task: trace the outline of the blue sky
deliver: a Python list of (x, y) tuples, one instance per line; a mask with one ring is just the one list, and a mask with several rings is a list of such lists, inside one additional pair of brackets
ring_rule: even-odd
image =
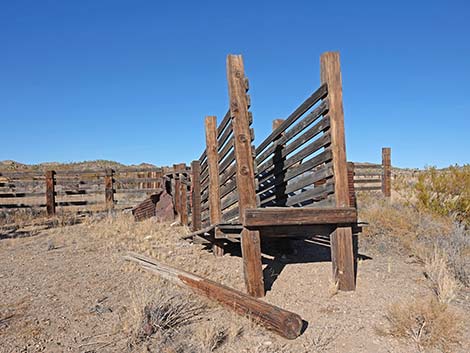
[(347, 148), (348, 160), (380, 162), (381, 146), (392, 146), (392, 163), (401, 167), (445, 166), (470, 162), (470, 5), (465, 1), (334, 1), (181, 1), (177, 2), (100, 0), (63, 1), (0, 1), (0, 117), (2, 126), (0, 160), (11, 159), (26, 163), (112, 159), (126, 164), (146, 162), (162, 165), (191, 161), (199, 156), (204, 147), (204, 115), (217, 115), (220, 119), (228, 108), (225, 58), (228, 53), (244, 54), (246, 74), (249, 78), (256, 135), (258, 142), (270, 132), (272, 119), (285, 117), (319, 86), (319, 56), (323, 51), (337, 50), (341, 53)]

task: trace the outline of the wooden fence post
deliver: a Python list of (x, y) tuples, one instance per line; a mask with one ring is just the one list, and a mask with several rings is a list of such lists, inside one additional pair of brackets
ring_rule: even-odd
[[(217, 129), (217, 120), (215, 116), (207, 116), (205, 119), (206, 149), (209, 177), (209, 200), (210, 224), (212, 225), (220, 223), (222, 218), (220, 194), (219, 175)], [(214, 240), (212, 249), (215, 256), (223, 256), (224, 252), (223, 244), (219, 241)]]
[[(247, 88), (245, 80), (243, 60), (241, 55), (229, 55), (227, 58), (227, 76), (228, 82), (234, 141), (234, 146), (237, 170), (236, 171), (237, 190), (239, 194), (239, 220), (244, 225), (245, 210), (248, 208), (257, 208), (253, 155), (251, 145), (250, 118), (248, 110)], [(245, 280), (246, 287), (249, 294), (255, 297), (260, 297), (264, 296), (264, 286), (262, 269), (260, 236), (259, 231), (254, 231), (244, 228), (241, 233), (241, 245), (243, 260)]]
[(114, 178), (113, 180), (114, 171), (111, 169), (106, 169), (105, 174), (105, 196), (106, 210), (112, 210), (114, 207)]
[[(344, 126), (344, 115), (342, 97), (342, 85), (339, 52), (327, 52), (321, 55), (320, 62), (321, 82), (327, 84), (328, 88), (329, 109), (331, 136), (331, 146), (333, 157), (333, 165), (335, 181), (334, 183), (336, 207), (349, 207), (349, 195), (345, 141)], [(340, 290), (355, 290), (354, 257), (352, 233), (352, 228), (340, 226), (331, 235), (331, 253), (333, 269), (333, 274)]]
[[(180, 184), (181, 188), (180, 193), (180, 205), (181, 213), (180, 220), (182, 225), (188, 225), (188, 210), (187, 189), (187, 184), (188, 178), (186, 173), (181, 173), (180, 176)], [(183, 166), (184, 170), (186, 170), (186, 164), (181, 165)]]
[(191, 170), (192, 174), (191, 181), (192, 189), (191, 187), (192, 196), (192, 200), (191, 204), (192, 210), (192, 230), (195, 231), (202, 229), (201, 218), (201, 195), (200, 172), (200, 162), (197, 160), (191, 162)]
[(353, 162), (348, 162), (347, 165), (348, 179), (349, 199), (349, 203), (350, 207), (352, 207), (356, 208), (356, 198), (354, 184), (354, 177), (355, 171)]
[(178, 165), (179, 164), (174, 164), (173, 167), (173, 187), (174, 185), (173, 192), (174, 207), (177, 215), (180, 219), (181, 221), (181, 212), (180, 201), (181, 201), (180, 197), (180, 193), (181, 189), (180, 184), (179, 173), (177, 173)]
[(391, 195), (391, 148), (387, 147), (383, 147), (385, 148), (382, 148), (382, 167), (383, 171), (382, 180), (382, 191), (384, 196), (386, 197), (390, 197)]
[(55, 190), (55, 171), (46, 171), (46, 176), (45, 174), (46, 180), (46, 211), (48, 216), (52, 216), (56, 214)]

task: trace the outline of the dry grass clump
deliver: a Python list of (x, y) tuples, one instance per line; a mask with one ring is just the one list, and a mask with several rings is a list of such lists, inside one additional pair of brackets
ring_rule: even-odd
[(391, 306), (386, 315), (389, 326), (384, 330), (378, 330), (380, 334), (390, 335), (394, 337), (412, 341), (416, 346), (417, 350), (420, 352), (436, 349), (443, 352), (451, 352), (454, 347), (459, 345), (463, 331), (463, 322), (461, 317), (445, 304), (437, 301), (433, 298), (426, 298), (404, 303), (397, 303)]
[(456, 298), (460, 285), (458, 281), (451, 272), (448, 266), (448, 259), (446, 253), (438, 248), (434, 248), (434, 250), (424, 255), (424, 272), (427, 279), (429, 280), (431, 288), (433, 292), (441, 303), (449, 303)]

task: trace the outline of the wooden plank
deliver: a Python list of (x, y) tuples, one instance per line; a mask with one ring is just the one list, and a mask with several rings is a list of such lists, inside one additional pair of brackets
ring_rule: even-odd
[[(154, 193), (162, 191), (162, 188), (145, 188), (141, 189), (136, 188), (132, 189), (116, 189), (114, 193), (117, 194), (138, 194), (142, 193), (143, 194)], [(100, 193), (102, 192), (98, 191), (96, 192)]]
[(287, 197), (286, 206), (293, 206), (311, 200), (316, 201), (320, 201), (325, 198), (330, 194), (334, 192), (334, 183), (326, 183), (328, 184), (323, 184), (310, 189), (305, 190), (295, 195)]
[(294, 339), (300, 335), (303, 327), (303, 321), (298, 315), (254, 298), (236, 290), (193, 274), (166, 265), (138, 254), (132, 253), (125, 257), (126, 260), (132, 261), (137, 263), (145, 269), (159, 275), (163, 278), (178, 285), (189, 288), (199, 294), (216, 301), (225, 307), (236, 312), (236, 313), (248, 318), (268, 329), (288, 339)]
[(342, 224), (355, 223), (357, 220), (357, 210), (351, 207), (333, 208), (314, 208), (292, 207), (270, 207), (266, 208), (260, 208), (246, 209), (245, 214), (245, 226), (249, 228), (255, 228), (267, 226), (307, 225), (324, 224)]
[(225, 157), (230, 153), (233, 148), (233, 138), (231, 138), (220, 151), (219, 150), (218, 157), (219, 161), (223, 161)]
[(382, 187), (382, 191), (384, 196), (387, 197), (391, 197), (391, 148), (385, 147), (383, 148), (382, 149), (382, 164), (383, 168)]
[(354, 162), (354, 169), (382, 169), (382, 165), (378, 164), (366, 163), (358, 163)]
[(54, 178), (55, 176), (55, 172), (53, 171), (47, 171), (45, 175), (46, 179), (46, 211), (48, 216), (54, 216), (56, 212), (55, 204), (55, 182)]
[(226, 130), (227, 127), (231, 122), (230, 110), (228, 110), (224, 116), (220, 124), (217, 128), (217, 137), (220, 137), (223, 131)]
[(44, 197), (45, 193), (43, 192), (14, 192), (10, 193), (0, 193), (0, 198), (14, 198), (33, 197)]
[[(283, 168), (280, 170), (284, 170), (306, 158), (320, 149), (330, 144), (331, 138), (330, 133), (326, 133), (317, 139), (312, 141), (294, 154), (285, 161), (284, 162), (283, 157), (287, 155), (295, 149), (291, 149), (289, 145), (281, 151), (279, 156), (273, 156), (273, 158), (265, 162), (262, 166), (258, 166), (258, 173), (262, 173), (264, 172), (275, 164), (277, 164)], [(278, 170), (278, 168), (274, 168)]]
[[(245, 210), (251, 207), (256, 207), (256, 193), (255, 189), (253, 155), (251, 147), (250, 124), (250, 118), (248, 113), (248, 109), (243, 61), (241, 55), (229, 55), (227, 59), (227, 74), (229, 90), (230, 104), (235, 147), (236, 169), (236, 177), (237, 189), (239, 193), (239, 214), (240, 222), (243, 223)], [(261, 259), (260, 239), (259, 232), (243, 229), (241, 239), (241, 244), (244, 268), (245, 282), (248, 293), (255, 297), (260, 297), (264, 296), (264, 286)]]
[(132, 184), (148, 182), (161, 182), (162, 179), (160, 178), (152, 178), (144, 177), (142, 178), (115, 178), (115, 182), (118, 183), (122, 183), (120, 184), (127, 183)]
[(108, 211), (113, 209), (114, 207), (114, 186), (113, 181), (114, 183), (113, 177), (113, 173), (114, 173), (112, 169), (106, 169), (105, 174), (105, 202), (106, 208)]
[(324, 84), (318, 89), (298, 107), (286, 120), (261, 143), (256, 150), (256, 155), (258, 155), (273, 141), (281, 136), (283, 132), (297, 120), (320, 100), (326, 97), (327, 93), (327, 86)]
[(237, 191), (233, 191), (233, 192), (225, 197), (226, 198), (221, 199), (221, 209), (222, 211), (232, 206), (238, 202), (238, 197), (239, 199), (238, 193)]
[(355, 186), (355, 190), (360, 191), (382, 191), (382, 187), (381, 185), (375, 186), (369, 186), (357, 185), (359, 186)]
[[(349, 206), (349, 194), (347, 170), (347, 165), (344, 128), (344, 117), (342, 93), (342, 83), (340, 66), (339, 53), (335, 52), (327, 52), (321, 55), (320, 62), (320, 66), (321, 80), (322, 84), (327, 84), (328, 88), (329, 112), (331, 129), (334, 177), (335, 179), (335, 188), (334, 192), (335, 196), (336, 206), (340, 208)], [(340, 290), (355, 290), (354, 256), (352, 238), (352, 231), (351, 227), (338, 227), (331, 235), (331, 248), (333, 268), (333, 274)]]
[(232, 127), (231, 122), (224, 131), (222, 135), (218, 138), (218, 151), (220, 152), (228, 140), (232, 135)]
[(0, 208), (12, 209), (21, 208), (19, 209), (28, 208), (42, 208), (46, 206), (47, 205), (43, 203), (41, 204), (0, 204)]
[(359, 179), (353, 179), (354, 183), (356, 184), (361, 183), (359, 184), (370, 183), (378, 183), (382, 184), (382, 178), (363, 178)]
[[(209, 199), (210, 221), (211, 224), (217, 224), (221, 222), (222, 217), (220, 200), (219, 179), (219, 163), (218, 159), (217, 128), (216, 116), (207, 116), (205, 120), (206, 144), (206, 149), (208, 165), (209, 179)], [(222, 242), (214, 242), (212, 248), (213, 252), (215, 256), (223, 256), (224, 250)]]
[(201, 196), (200, 173), (200, 162), (197, 160), (191, 162), (192, 178), (191, 177), (192, 186), (192, 190), (191, 188), (192, 196), (192, 203), (191, 201), (192, 209), (192, 230), (195, 231), (201, 229)]
[[(304, 130), (312, 123), (320, 118), (323, 114), (327, 112), (328, 106), (328, 102), (325, 100), (316, 108), (299, 122), (290, 129), (280, 136), (278, 140), (273, 141), (273, 145), (272, 145), (264, 151), (256, 156), (256, 160), (257, 164), (260, 164), (272, 154), (273, 154), (277, 144), (285, 144)], [(317, 122), (298, 138), (290, 144), (294, 143), (292, 151), (296, 149), (295, 145), (297, 142), (297, 147), (304, 143), (309, 139), (315, 136), (319, 133), (328, 129), (330, 125), (329, 120), (329, 116), (325, 116)]]

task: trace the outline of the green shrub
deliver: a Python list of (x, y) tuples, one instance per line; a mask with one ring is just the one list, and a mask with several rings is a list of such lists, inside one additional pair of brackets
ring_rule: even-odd
[(464, 165), (463, 167), (455, 166), (450, 167), (444, 170), (437, 170), (435, 167), (429, 168), (418, 176), (418, 180), (415, 186), (418, 208), (446, 216), (452, 216), (458, 221), (470, 226), (470, 165)]

